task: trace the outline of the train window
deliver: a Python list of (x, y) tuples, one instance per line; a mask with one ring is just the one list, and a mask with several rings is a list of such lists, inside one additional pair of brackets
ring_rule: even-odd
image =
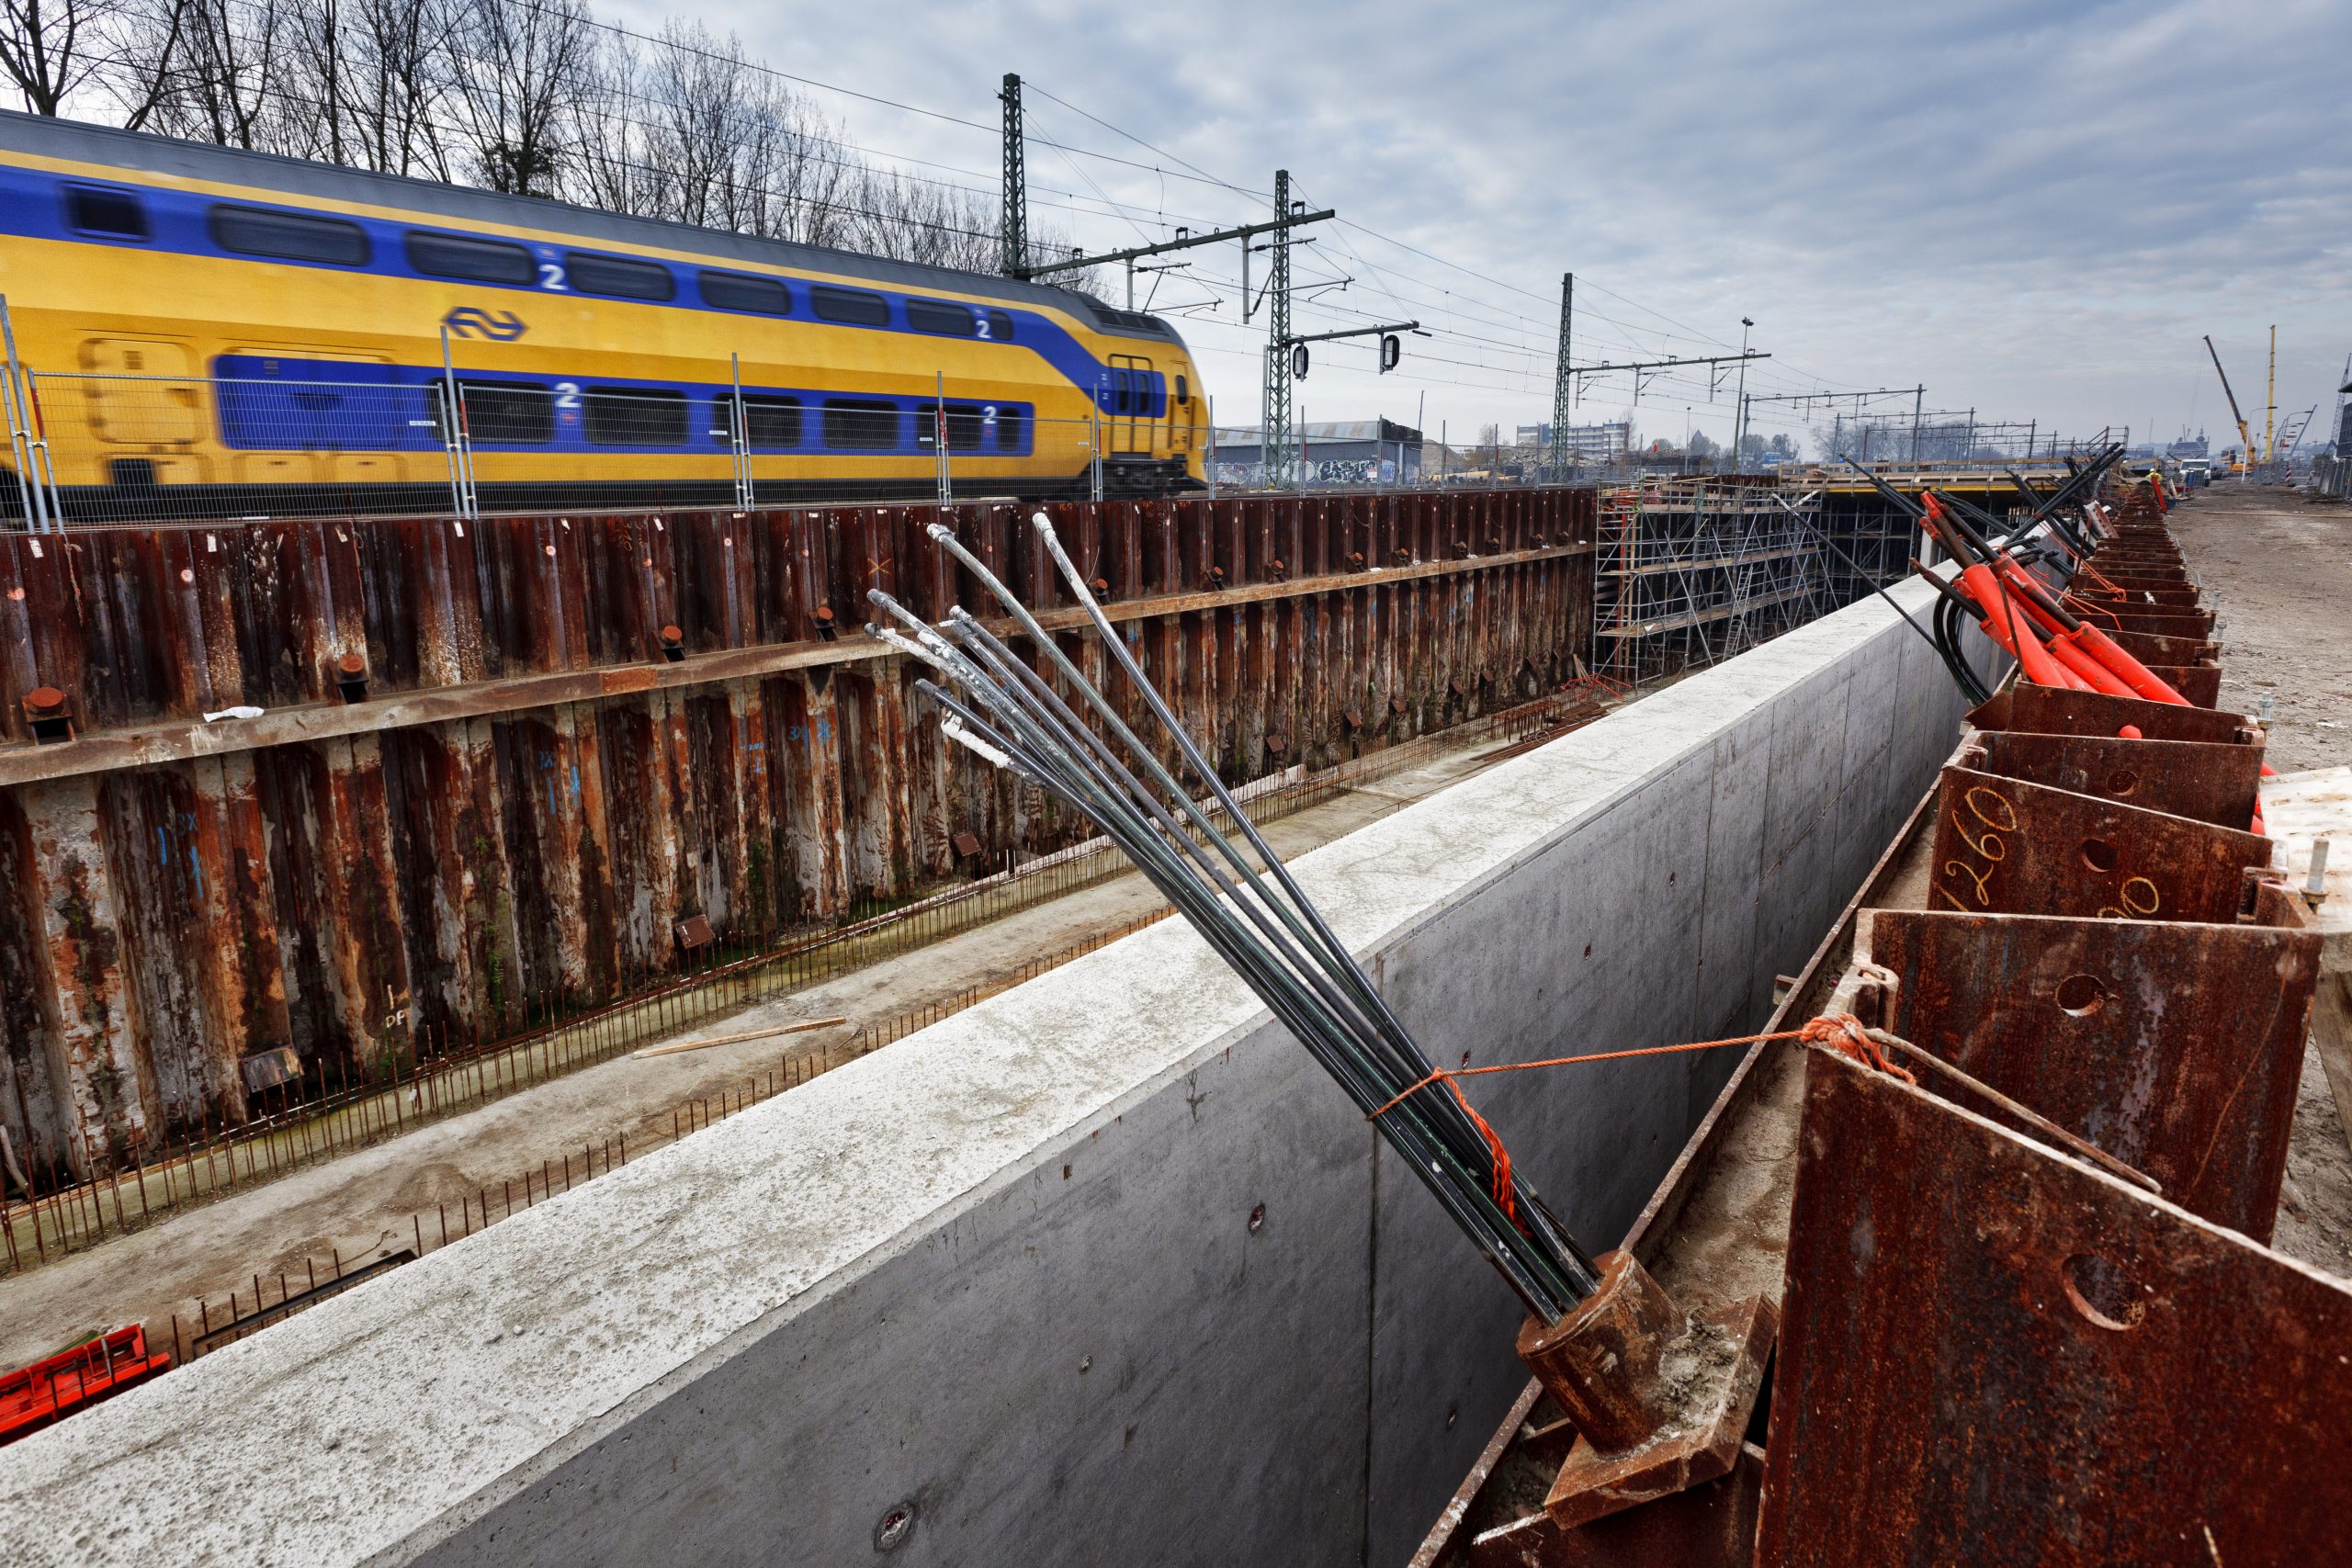
[(232, 253), (351, 266), (365, 265), (370, 259), (371, 250), (367, 232), (356, 224), (342, 220), (282, 210), (220, 205), (211, 208), (209, 223), (213, 240), (220, 248)]
[(1024, 450), (1026, 418), (1023, 409), (1000, 407), (995, 423), (995, 446), (999, 452), (1020, 452)]
[(591, 444), (605, 446), (684, 446), (688, 436), (688, 405), (684, 392), (661, 389), (592, 387), (583, 393), (585, 435)]
[(471, 441), (478, 445), (542, 445), (552, 441), (555, 426), (553, 395), (548, 388), (532, 383), (461, 380), (458, 391), (465, 415), (465, 427)]
[(1188, 405), (1190, 400), (1188, 378), (1180, 373), (1175, 378), (1175, 402), (1180, 405)]
[(411, 269), (429, 276), (528, 286), (537, 280), (537, 269), (528, 250), (520, 245), (453, 234), (410, 231), (404, 235), (405, 254)]
[(906, 307), (909, 325), (916, 331), (933, 334), (970, 338), (978, 335), (978, 322), (969, 308), (910, 299)]
[[(967, 404), (948, 404), (946, 409), (950, 453), (977, 452), (982, 446), (987, 422), (982, 407)], [(916, 411), (918, 445), (927, 449), (933, 446), (939, 406), (936, 402), (919, 406)]]
[(705, 270), (700, 273), (698, 280), (704, 302), (717, 310), (781, 317), (791, 313), (791, 297), (786, 286), (773, 278), (738, 273)]
[(891, 403), (830, 399), (824, 405), (823, 443), (829, 448), (847, 450), (888, 450), (899, 445), (899, 410)]
[(76, 231), (114, 239), (145, 241), (152, 238), (148, 220), (141, 199), (130, 191), (82, 186), (65, 186), (67, 223)]
[(1112, 372), (1113, 387), (1113, 412), (1117, 415), (1129, 415), (1132, 412), (1131, 373), (1124, 369), (1115, 369)]
[(826, 321), (869, 326), (888, 326), (890, 320), (888, 301), (881, 296), (866, 292), (820, 287), (810, 289), (811, 308), (818, 318)]
[(1012, 318), (1006, 312), (1000, 310), (991, 310), (986, 313), (990, 329), (988, 336), (996, 341), (1009, 343), (1014, 340), (1014, 325)]
[(580, 293), (616, 298), (667, 302), (675, 297), (675, 280), (667, 268), (653, 262), (571, 251), (565, 254), (565, 270), (570, 288)]
[[(802, 441), (803, 404), (796, 398), (746, 394), (742, 398), (750, 446), (755, 451), (786, 449), (798, 446)], [(731, 442), (734, 400), (724, 392), (716, 400), (713, 435), (723, 442)]]

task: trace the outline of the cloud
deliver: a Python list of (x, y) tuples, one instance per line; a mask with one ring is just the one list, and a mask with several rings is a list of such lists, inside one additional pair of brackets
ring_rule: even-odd
[[(2213, 3), (1900, 7), (1817, 1), (1769, 6), (1241, 4), (1121, 9), (1035, 0), (943, 8), (770, 7), (727, 0), (702, 12), (780, 69), (992, 126), (1001, 73), (1025, 77), (1035, 134), (1170, 170), (1166, 175), (1032, 147), (1033, 220), (1103, 249), (1265, 214), (1274, 168), (1345, 218), (1300, 254), (1301, 277), (1354, 280), (1300, 307), (1301, 331), (1417, 316), (1438, 336), (1409, 340), (1404, 370), (1377, 378), (1368, 348), (1331, 345), (1299, 392), (1313, 417), (1412, 416), (1418, 397), (1457, 429), (1546, 416), (1560, 274), (1577, 274), (1577, 361), (1715, 352), (1757, 318), (1751, 392), (1927, 385), (1927, 402), (2088, 434), (2108, 424), (2227, 423), (2200, 335), (2213, 333), (2246, 405), (2259, 403), (2266, 327), (2279, 325), (2281, 408), (2330, 403), (2352, 332), (2352, 115), (2339, 66), (2352, 52), (2352, 7), (2292, 0), (2260, 12)], [(1158, 279), (1155, 305), (1222, 302), (1182, 318), (1226, 421), (1254, 419), (1263, 321), (1238, 322), (1238, 249), (1225, 245)], [(997, 150), (989, 134), (818, 92), (862, 145), (965, 172), (939, 176), (993, 186)], [(1649, 384), (1643, 417), (1662, 433), (1690, 407), (1720, 436), (1729, 399), (1698, 374)], [(1210, 185), (1041, 95), (1062, 99), (1242, 189)], [(1623, 407), (1630, 377), (1590, 384), (1586, 411)], [(607, 13), (649, 28), (659, 14), (643, 3)]]

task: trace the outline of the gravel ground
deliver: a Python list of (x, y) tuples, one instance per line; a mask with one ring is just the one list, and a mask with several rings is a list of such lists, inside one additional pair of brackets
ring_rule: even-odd
[[(2283, 773), (2352, 763), (2352, 508), (2333, 501), (2308, 500), (2283, 487), (2223, 484), (2199, 493), (2173, 515), (2175, 535), (2222, 625), (2222, 708), (2259, 714), (2269, 701), (2269, 765)], [(2340, 1276), (2352, 1277), (2352, 1154), (2317, 1055), (2307, 1052), (2274, 1245), (2279, 1251)]]

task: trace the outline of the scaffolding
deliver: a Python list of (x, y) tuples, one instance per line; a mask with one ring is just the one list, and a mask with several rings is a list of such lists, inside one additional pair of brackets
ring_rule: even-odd
[[(1824, 568), (1829, 580), (1831, 607), (1841, 607), (1872, 592), (1876, 588), (1900, 581), (1910, 574), (1909, 561), (1914, 555), (1928, 555), (1921, 525), (1874, 491), (1813, 485), (1818, 508), (1813, 520), (1836, 547), (1825, 552)], [(1970, 501), (1999, 508), (2000, 499), (1989, 493), (1989, 486), (1959, 490)]]
[(1616, 681), (1637, 685), (1713, 664), (1829, 612), (1847, 599), (1833, 582), (1819, 533), (1819, 498), (1781, 496), (1767, 477), (1724, 477), (1663, 479), (1604, 492), (1600, 501), (1593, 667)]

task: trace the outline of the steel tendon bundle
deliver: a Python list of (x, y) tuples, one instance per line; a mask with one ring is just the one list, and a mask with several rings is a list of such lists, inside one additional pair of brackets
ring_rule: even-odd
[[(1106, 652), (1138, 697), (1160, 744), (1137, 734), (994, 573), (941, 525), (929, 536), (988, 589), (1045, 663), (1045, 672), (961, 607), (934, 627), (878, 590), (867, 597), (889, 622), (867, 630), (939, 672), (916, 688), (941, 710), (943, 734), (989, 762), (1038, 786), (1082, 815), (1114, 841), (1249, 985), (1360, 1108), (1376, 1116), (1379, 1130), (1533, 1314), (1555, 1322), (1596, 1287), (1599, 1271), (1511, 1165), (1503, 1145), (1453, 1084), (1445, 1082), (1239, 807), (1111, 626), (1041, 510), (1032, 524)], [(1170, 750), (1206, 795), (1201, 799), (1160, 759)]]

